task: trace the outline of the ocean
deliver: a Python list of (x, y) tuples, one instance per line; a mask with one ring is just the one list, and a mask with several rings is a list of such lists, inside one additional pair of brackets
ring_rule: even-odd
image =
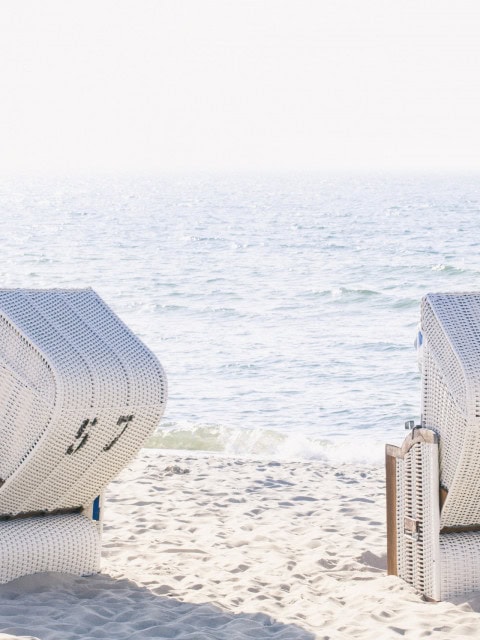
[(184, 175), (46, 178), (8, 177), (0, 182), (2, 238), (1, 287), (93, 287), (159, 357), (169, 379), (169, 399), (165, 416), (147, 446), (165, 449), (205, 451), (248, 457), (382, 462), (385, 442), (399, 444), (405, 435), (404, 420), (420, 418), (420, 381), (414, 345), (421, 296), (435, 291), (472, 291), (480, 288), (480, 182), (476, 176), (454, 175), (199, 175)]

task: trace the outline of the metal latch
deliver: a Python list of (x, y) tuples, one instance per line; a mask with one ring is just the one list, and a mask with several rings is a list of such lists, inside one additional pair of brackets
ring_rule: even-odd
[(419, 519), (415, 519), (408, 517), (404, 517), (404, 534), (410, 537), (414, 540), (418, 540), (419, 535), (420, 523)]

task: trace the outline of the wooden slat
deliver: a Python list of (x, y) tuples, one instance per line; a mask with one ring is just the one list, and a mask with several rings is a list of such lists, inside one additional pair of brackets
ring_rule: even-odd
[(446, 488), (442, 487), (441, 486), (439, 491), (440, 507), (440, 513), (446, 500), (448, 494), (448, 490)]
[(457, 526), (445, 527), (441, 529), (440, 534), (456, 533), (471, 532), (480, 532), (480, 524), (473, 524), (475, 525)]
[(386, 516), (387, 526), (387, 571), (388, 575), (398, 575), (397, 560), (397, 536), (396, 513), (397, 506), (396, 465), (397, 463), (396, 456), (390, 454), (387, 444), (386, 453), (386, 496), (387, 512)]

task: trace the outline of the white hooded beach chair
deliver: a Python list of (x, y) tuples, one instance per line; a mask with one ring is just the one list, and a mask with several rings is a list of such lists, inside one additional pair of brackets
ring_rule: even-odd
[(480, 293), (460, 294), (429, 294), (422, 300), (421, 329), (423, 340), (422, 393), (422, 409), (421, 428), (414, 428), (401, 447), (386, 445), (387, 480), (387, 506), (388, 572), (399, 576), (433, 600), (443, 600), (480, 589)]
[(165, 407), (167, 392), (165, 375), (157, 359), (105, 304), (93, 290), (18, 290), (0, 290), (0, 584), (23, 575), (46, 571), (57, 571), (79, 575), (91, 574), (99, 570), (102, 511), (101, 494), (103, 489), (136, 454), (157, 425)]

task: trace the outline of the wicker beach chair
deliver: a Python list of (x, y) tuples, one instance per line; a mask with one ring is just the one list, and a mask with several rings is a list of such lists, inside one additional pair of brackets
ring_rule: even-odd
[(388, 573), (398, 575), (433, 600), (443, 600), (480, 589), (480, 293), (460, 294), (429, 294), (422, 300), (421, 327), (423, 337), (422, 404), (421, 427), (413, 429), (401, 447), (386, 446), (387, 490)]
[(138, 451), (158, 423), (164, 410), (167, 391), (163, 369), (156, 358), (111, 311), (93, 290), (18, 290), (0, 290), (0, 584), (23, 575), (46, 571), (58, 571), (80, 575), (95, 573), (99, 568), (102, 510), (101, 491)]

